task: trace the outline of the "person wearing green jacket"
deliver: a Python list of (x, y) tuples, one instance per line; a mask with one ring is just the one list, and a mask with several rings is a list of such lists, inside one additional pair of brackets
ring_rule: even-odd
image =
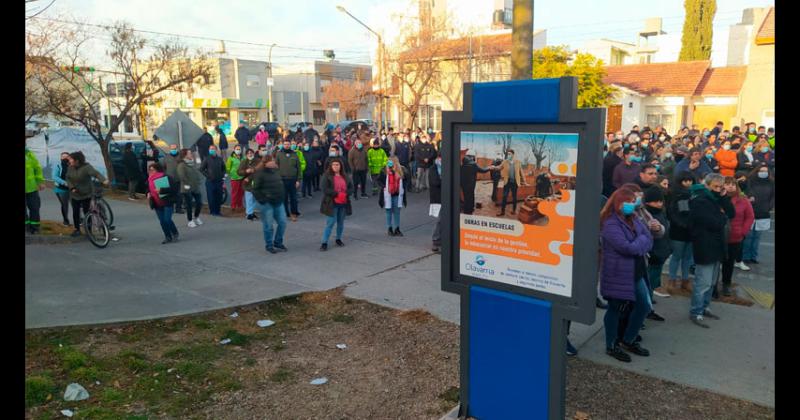
[(275, 160), (277, 164), (279, 173), (283, 181), (285, 192), (284, 206), (288, 217), (289, 215), (294, 223), (300, 214), (298, 210), (297, 189), (299, 189), (302, 172), (299, 158), (292, 146), (290, 140), (284, 140), (282, 149), (276, 152)]
[(202, 180), (202, 176), (197, 167), (192, 151), (189, 149), (182, 149), (180, 152), (180, 159), (177, 165), (177, 177), (180, 182), (180, 189), (183, 200), (186, 206), (186, 213), (188, 221), (188, 227), (193, 228), (202, 225), (203, 223), (199, 216), (202, 209), (202, 201), (200, 188)]
[(385, 152), (380, 146), (379, 142), (376, 138), (373, 142), (371, 147), (367, 154), (368, 165), (372, 182), (372, 197), (377, 194), (379, 187), (378, 179), (380, 176), (383, 169), (388, 164), (388, 157)]
[(243, 198), (244, 194), (243, 183), (243, 176), (238, 173), (239, 168), (242, 160), (242, 147), (238, 145), (234, 147), (234, 151), (230, 158), (226, 162), (226, 171), (230, 178), (231, 188), (231, 207), (232, 211), (236, 212), (243, 208)]
[(106, 187), (109, 184), (105, 177), (101, 174), (86, 161), (83, 153), (79, 151), (69, 154), (70, 167), (67, 172), (66, 177), (67, 183), (70, 190), (73, 213), (73, 223), (76, 230), (70, 235), (74, 237), (80, 236), (81, 210), (82, 208), (84, 215), (89, 213), (90, 201), (94, 190), (93, 183), (93, 179), (97, 177)]
[(41, 202), (39, 192), (43, 190), (45, 186), (45, 182), (41, 165), (33, 152), (29, 150), (26, 145), (25, 154), (25, 189), (26, 217), (25, 222), (27, 230), (32, 234), (38, 233), (40, 229), (40, 210)]

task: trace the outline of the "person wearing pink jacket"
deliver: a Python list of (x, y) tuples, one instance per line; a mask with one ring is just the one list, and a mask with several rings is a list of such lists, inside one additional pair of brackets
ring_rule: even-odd
[(259, 131), (257, 132), (255, 136), (255, 140), (258, 145), (258, 146), (262, 146), (266, 145), (266, 144), (269, 139), (269, 135), (264, 126), (260, 124), (259, 129)]
[(734, 218), (730, 220), (730, 232), (727, 243), (727, 255), (722, 264), (722, 279), (723, 287), (722, 294), (727, 297), (732, 295), (730, 288), (732, 280), (732, 274), (735, 266), (746, 271), (750, 269), (742, 263), (739, 265), (734, 263), (740, 258), (742, 251), (742, 245), (746, 233), (750, 231), (755, 220), (753, 207), (747, 197), (743, 195), (735, 178), (731, 177), (725, 177), (724, 187), (727, 195), (731, 197), (731, 202), (735, 209), (735, 214)]

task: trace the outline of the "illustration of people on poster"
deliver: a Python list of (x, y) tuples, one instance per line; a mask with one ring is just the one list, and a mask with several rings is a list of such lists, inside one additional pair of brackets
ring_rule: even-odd
[(575, 133), (486, 132), (464, 131), (460, 136), (461, 159), (460, 274), (505, 283), (571, 298), (575, 189), (579, 135)]

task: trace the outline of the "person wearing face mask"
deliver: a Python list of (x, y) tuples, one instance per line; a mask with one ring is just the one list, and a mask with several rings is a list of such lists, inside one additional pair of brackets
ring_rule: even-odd
[(744, 146), (740, 148), (737, 154), (737, 159), (738, 163), (737, 167), (736, 176), (737, 178), (746, 177), (753, 169), (756, 163), (755, 159), (754, 150), (754, 145), (749, 142), (745, 142)]
[(653, 152), (653, 146), (651, 140), (651, 132), (645, 131), (642, 136), (640, 143), (639, 142), (640, 148), (640, 154), (644, 161), (649, 161), (651, 156)]
[(750, 122), (746, 124), (747, 130), (747, 134), (746, 132), (747, 139), (751, 142), (755, 142), (757, 138), (756, 128), (756, 124), (754, 122)]
[(383, 131), (380, 137), (380, 139), (381, 148), (382, 148), (388, 157), (390, 157), (394, 156), (394, 147), (390, 144), (388, 136)]
[[(651, 188), (645, 191), (643, 199), (646, 211), (665, 228), (665, 234), (659, 238), (654, 238), (653, 246), (648, 255), (648, 277), (652, 302), (654, 295), (660, 297), (666, 298), (671, 296), (662, 288), (661, 279), (664, 264), (669, 257), (672, 251), (670, 239), (668, 234), (669, 230), (669, 222), (666, 215), (665, 204), (666, 201), (663, 190), (660, 186), (657, 188)], [(663, 320), (665, 319), (651, 310), (648, 319), (657, 320)]]
[(318, 148), (315, 150), (308, 144), (304, 144), (302, 148), (302, 153), (305, 164), (305, 167), (303, 172), (302, 193), (302, 197), (313, 198), (314, 183), (314, 179), (318, 174), (318, 170), (319, 166), (317, 165), (319, 158), (318, 153), (320, 152)]
[[(441, 205), (441, 184), (442, 162), (441, 155), (434, 160), (435, 170), (431, 170), (430, 177), (430, 184), (429, 197), (431, 205)], [(441, 253), (441, 212), (436, 218), (434, 229), (432, 236), (432, 251), (436, 253)]]
[(673, 155), (671, 146), (667, 145), (661, 151), (659, 162), (660, 167), (658, 168), (660, 173), (669, 179), (672, 179), (674, 174), (674, 170), (676, 163)]
[(691, 187), (692, 197), (689, 202), (695, 271), (695, 277), (693, 281), (690, 314), (690, 320), (695, 324), (703, 328), (710, 328), (705, 322), (705, 318), (720, 319), (708, 309), (720, 270), (720, 263), (725, 259), (727, 251), (727, 240), (726, 227), (731, 219), (735, 216), (735, 210), (724, 188), (724, 176), (714, 173), (709, 173), (702, 184), (696, 184)]
[(211, 145), (208, 150), (209, 155), (206, 159), (202, 160), (199, 170), (206, 178), (206, 192), (210, 215), (218, 217), (222, 217), (221, 211), (222, 201), (222, 190), (226, 173), (226, 166), (222, 159), (217, 154), (216, 146)]
[(414, 149), (415, 158), (417, 165), (417, 174), (416, 191), (420, 192), (428, 189), (428, 171), (431, 167), (436, 156), (436, 152), (434, 148), (430, 143), (427, 135), (423, 134), (420, 139), (421, 143)]
[(756, 162), (760, 164), (767, 164), (774, 177), (774, 154), (770, 148), (766, 134), (759, 136), (757, 143), (755, 145), (755, 150), (756, 152), (754, 156)]
[(609, 153), (604, 157), (602, 174), (603, 182), (603, 194), (606, 198), (610, 196), (616, 188), (613, 183), (613, 176), (616, 166), (622, 162), (624, 156), (622, 142), (614, 140), (609, 143)]
[[(140, 166), (139, 162), (133, 150), (132, 143), (126, 143), (123, 155), (123, 166), (125, 170), (125, 174), (128, 181), (128, 198), (133, 201), (137, 200), (136, 191), (142, 176), (139, 168)], [(64, 165), (64, 160), (69, 156), (66, 152), (62, 154), (62, 166), (65, 177), (68, 164)]]
[(767, 131), (768, 138), (768, 142), (771, 148), (774, 149), (775, 147), (775, 129), (771, 126)]
[[(165, 174), (172, 179), (177, 179), (177, 166), (180, 159), (178, 155), (179, 153), (178, 146), (174, 144), (170, 144), (168, 153), (162, 160), (162, 167), (165, 168)], [(173, 203), (173, 211), (177, 214), (183, 214), (182, 198), (182, 194), (176, 194), (172, 201)]]
[[(304, 181), (305, 177), (305, 173), (307, 166), (306, 157), (304, 151), (304, 139), (291, 145), (292, 150), (295, 151), (296, 154), (300, 163), (301, 174), (300, 183), (300, 188), (301, 194), (305, 188)], [(305, 195), (302, 196), (305, 198)]]
[(730, 222), (730, 232), (726, 257), (722, 264), (722, 281), (723, 287), (722, 294), (727, 297), (732, 295), (730, 288), (732, 282), (733, 268), (735, 267), (746, 271), (751, 269), (741, 261), (737, 262), (742, 253), (743, 241), (746, 233), (750, 231), (755, 220), (752, 206), (750, 202), (739, 189), (736, 179), (732, 177), (726, 177), (724, 187), (735, 209), (735, 215)]
[(685, 172), (689, 172), (697, 179), (703, 179), (708, 174), (712, 172), (711, 169), (703, 158), (701, 150), (698, 148), (691, 148), (688, 152), (688, 157), (683, 159), (677, 163), (673, 173), (678, 174)]
[(267, 145), (259, 147), (259, 154), (251, 149), (246, 150), (245, 158), (241, 161), (237, 172), (242, 178), (241, 182), (244, 193), (246, 219), (250, 221), (259, 220), (255, 213), (256, 202), (252, 190), (252, 176), (256, 171), (261, 160), (261, 156), (267, 156)]
[(255, 136), (255, 141), (257, 145), (257, 146), (266, 145), (266, 144), (269, 139), (269, 134), (264, 125), (259, 125), (259, 129)]
[[(607, 201), (600, 215), (601, 220), (602, 256), (600, 284), (601, 295), (609, 303), (604, 320), (606, 339), (606, 354), (624, 362), (630, 362), (631, 358), (625, 350), (641, 356), (649, 356), (649, 351), (641, 347), (636, 339), (647, 315), (651, 309), (646, 281), (646, 256), (653, 244), (653, 237), (646, 225), (635, 214), (637, 195), (631, 190), (624, 187), (615, 191)], [(621, 320), (627, 316), (628, 320), (620, 341), (618, 337)]]
[(500, 211), (497, 215), (498, 217), (505, 215), (508, 196), (510, 192), (512, 196), (512, 206), (511, 215), (516, 214), (517, 198), (517, 194), (518, 186), (526, 186), (527, 184), (522, 166), (522, 162), (515, 158), (515, 154), (514, 150), (509, 148), (506, 152), (506, 158), (502, 163), (500, 167), (495, 169), (501, 171), (503, 193)]
[[(70, 226), (68, 215), (69, 213), (69, 189), (67, 185), (66, 176), (69, 167), (68, 152), (62, 152), (58, 163), (52, 167), (52, 177), (54, 184), (54, 191), (60, 203), (60, 207), (64, 226)], [(138, 162), (136, 162), (136, 158), (132, 151), (131, 151), (134, 161), (134, 167), (138, 176)], [(134, 180), (134, 192), (136, 184)], [(125, 146), (130, 145), (128, 142)], [(129, 200), (131, 196), (129, 192)], [(123, 164), (124, 160), (124, 154), (123, 157)]]
[(408, 136), (402, 134), (397, 134), (402, 137), (395, 143), (395, 154), (398, 158), (399, 163), (407, 170), (410, 170), (411, 155), (411, 151)]
[(733, 177), (738, 166), (738, 161), (736, 152), (731, 149), (731, 142), (727, 139), (722, 142), (722, 147), (718, 150), (714, 156), (714, 158), (718, 164), (720, 174), (726, 177)]
[[(690, 188), (695, 182), (694, 176), (687, 171), (677, 175), (672, 186), (666, 212), (669, 223), (669, 229), (668, 233), (672, 250), (669, 265), (669, 288), (689, 290), (689, 281), (690, 267), (693, 263), (691, 235), (691, 224), (689, 206), (691, 195)], [(679, 267), (681, 271), (681, 277), (677, 277)]]
[(747, 234), (744, 239), (742, 257), (744, 263), (758, 264), (758, 254), (760, 242), (760, 238), (763, 231), (769, 230), (771, 226), (771, 212), (774, 207), (775, 193), (775, 187), (774, 180), (767, 165), (760, 163), (748, 177), (747, 184), (747, 196), (753, 207), (755, 221), (753, 227)]
[(223, 160), (227, 160), (227, 151), (229, 147), (228, 140), (227, 142), (227, 137), (223, 130), (220, 128), (219, 123), (214, 123), (214, 130), (218, 137), (218, 143), (217, 141), (219, 151), (221, 156)]
[(311, 159), (306, 163), (316, 167), (312, 180), (313, 192), (320, 192), (320, 178), (323, 171), (326, 158), (326, 151), (329, 147), (327, 145), (323, 146), (319, 138), (315, 138), (312, 142), (310, 151)]
[(249, 147), (251, 136), (250, 130), (245, 126), (245, 121), (240, 119), (239, 126), (234, 134), (234, 136), (242, 149), (245, 150)]
[(234, 212), (239, 212), (243, 211), (243, 201), (244, 191), (242, 183), (243, 176), (239, 175), (239, 168), (243, 159), (242, 148), (238, 145), (234, 147), (234, 151), (230, 158), (227, 161), (225, 165), (227, 175), (230, 177), (231, 189), (231, 210)]
[(386, 164), (378, 176), (377, 181), (381, 188), (381, 192), (379, 196), (379, 206), (385, 209), (386, 217), (386, 223), (389, 236), (404, 236), (399, 228), (400, 220), (400, 212), (403, 207), (407, 206), (405, 191), (406, 176), (396, 157), (391, 157)]
[(705, 150), (704, 157), (703, 155), (702, 159), (714, 173), (718, 173), (720, 168), (718, 161), (714, 157), (715, 152), (716, 154), (716, 149), (710, 147)]
[(180, 183), (180, 191), (186, 206), (186, 213), (189, 228), (194, 228), (203, 224), (202, 220), (199, 218), (202, 208), (202, 200), (200, 187), (202, 179), (202, 175), (197, 168), (191, 149), (182, 149), (179, 155), (180, 159), (177, 165), (177, 178)]
[(287, 217), (291, 217), (292, 222), (296, 222), (297, 218), (300, 214), (298, 209), (297, 190), (300, 185), (300, 181), (302, 174), (301, 164), (298, 156), (292, 148), (290, 141), (284, 140), (283, 145), (283, 149), (276, 154), (276, 162), (279, 169), (279, 173), (283, 181), (285, 194), (284, 205)]
[(380, 148), (380, 145), (377, 139), (373, 141), (372, 146), (367, 153), (368, 164), (372, 182), (372, 196), (375, 196), (378, 192), (381, 185), (378, 181), (389, 159), (384, 150)]
[(348, 163), (353, 172), (353, 182), (354, 186), (353, 193), (353, 198), (358, 200), (358, 190), (360, 185), (361, 193), (361, 197), (365, 198), (369, 196), (366, 193), (366, 186), (367, 172), (369, 169), (368, 155), (360, 140), (356, 140), (355, 147), (351, 149), (348, 155)]
[(627, 183), (635, 181), (639, 176), (641, 159), (632, 147), (623, 151), (623, 160), (615, 168), (612, 177), (612, 183), (614, 188), (618, 188)]
[(192, 150), (197, 152), (200, 156), (201, 160), (205, 160), (209, 155), (210, 147), (214, 144), (213, 139), (211, 132), (214, 128), (209, 127), (200, 137), (192, 147)]

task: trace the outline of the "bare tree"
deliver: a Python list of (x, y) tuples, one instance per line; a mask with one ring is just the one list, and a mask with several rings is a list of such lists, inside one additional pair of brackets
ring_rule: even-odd
[[(44, 104), (42, 112), (67, 119), (85, 128), (100, 146), (109, 178), (114, 180), (114, 171), (109, 157), (108, 146), (119, 126), (127, 117), (138, 112), (140, 104), (166, 91), (187, 89), (195, 85), (203, 86), (209, 83), (212, 76), (212, 63), (199, 51), (190, 57), (187, 47), (173, 40), (155, 44), (140, 36), (126, 23), (122, 22), (107, 28), (111, 39), (107, 54), (113, 68), (106, 70), (94, 69), (86, 66), (87, 60), (82, 54), (92, 36), (79, 30), (71, 30), (65, 42), (46, 59), (25, 62), (38, 67), (39, 71), (33, 72), (36, 86), (38, 90), (37, 97)], [(106, 127), (100, 109), (101, 104), (115, 105), (117, 116), (110, 116)], [(102, 81), (103, 76), (95, 73), (105, 74), (106, 80), (123, 80), (122, 89), (107, 90)], [(148, 56), (144, 53), (148, 50), (152, 51)]]
[(338, 106), (341, 112), (346, 115), (352, 115), (357, 114), (358, 110), (364, 107), (368, 106), (373, 96), (372, 88), (370, 82), (358, 81), (333, 80), (326, 86), (320, 100), (322, 106), (326, 108)]
[(538, 170), (542, 167), (542, 163), (548, 156), (549, 152), (549, 148), (546, 141), (547, 137), (546, 135), (541, 136), (533, 135), (529, 135), (527, 143), (536, 162), (536, 170)]

